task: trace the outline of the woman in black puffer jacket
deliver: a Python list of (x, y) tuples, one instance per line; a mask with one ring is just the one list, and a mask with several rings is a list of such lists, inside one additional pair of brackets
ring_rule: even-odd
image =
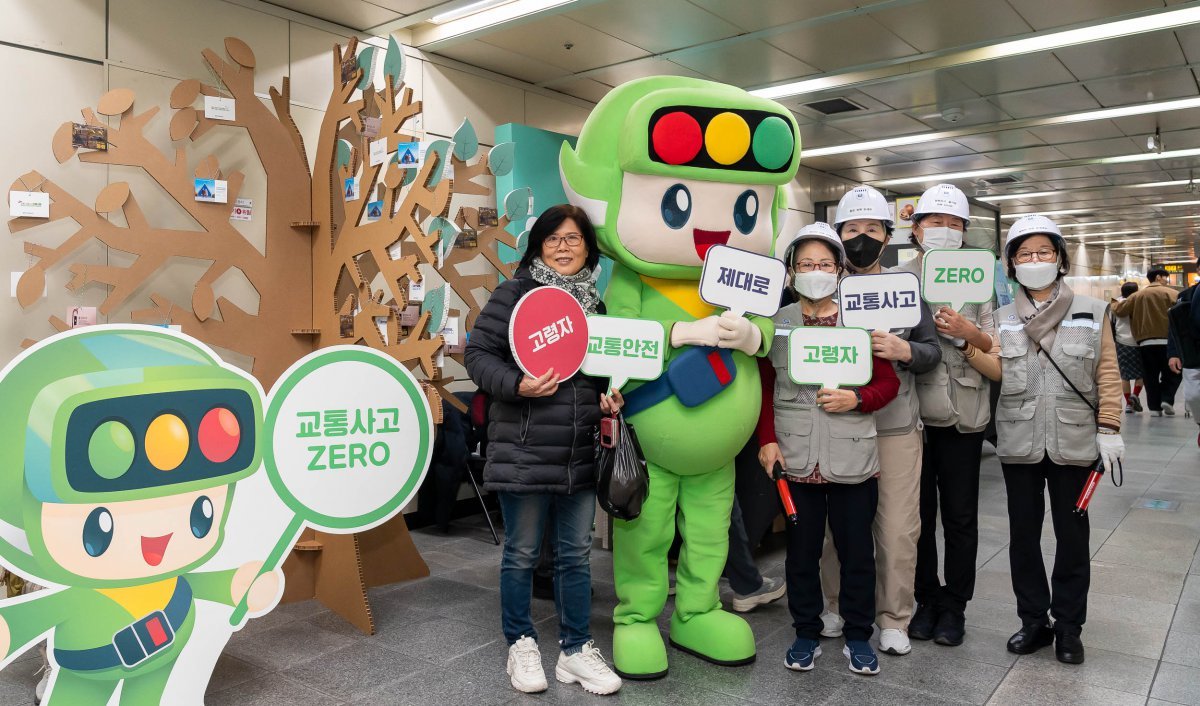
[(498, 495), (504, 518), (505, 536), (500, 583), (503, 631), (510, 646), (507, 670), (514, 688), (529, 693), (547, 689), (530, 612), (532, 576), (538, 558), (547, 517), (553, 517), (555, 553), (555, 600), (559, 618), (561, 652), (555, 672), (559, 681), (580, 683), (591, 693), (612, 693), (621, 687), (621, 679), (611, 671), (592, 643), (590, 633), (590, 551), (595, 508), (595, 466), (594, 433), (603, 413), (616, 411), (622, 403), (619, 393), (605, 397), (606, 382), (580, 374), (562, 381), (552, 369), (538, 379), (525, 374), (515, 362), (509, 344), (509, 322), (514, 307), (525, 294), (540, 286), (557, 286), (574, 296), (588, 314), (604, 313), (592, 276), (600, 257), (594, 230), (584, 211), (569, 205), (559, 205), (546, 210), (531, 228), (528, 247), (513, 278), (499, 285), (476, 321), (465, 352), (466, 367), (473, 381), (492, 398), (484, 486)]

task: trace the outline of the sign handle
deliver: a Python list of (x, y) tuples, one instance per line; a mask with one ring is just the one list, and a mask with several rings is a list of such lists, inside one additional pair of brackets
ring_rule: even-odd
[(248, 610), (247, 599), (254, 582), (261, 576), (278, 568), (283, 562), (284, 556), (294, 543), (296, 538), (303, 528), (305, 521), (299, 514), (293, 516), (279, 541), (275, 545), (259, 572), (252, 581), (234, 609), (229, 621), (231, 626), (238, 627), (243, 623)]

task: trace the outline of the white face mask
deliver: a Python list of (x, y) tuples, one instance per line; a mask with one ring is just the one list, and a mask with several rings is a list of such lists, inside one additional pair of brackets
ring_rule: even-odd
[(836, 291), (838, 279), (836, 274), (818, 270), (814, 270), (809, 272), (795, 273), (793, 279), (794, 287), (802, 296), (811, 301), (818, 301), (831, 295)]
[(1059, 271), (1059, 266), (1057, 262), (1034, 262), (1036, 263), (1018, 264), (1015, 268), (1016, 280), (1028, 289), (1036, 291), (1046, 288), (1056, 281)]
[(957, 249), (961, 247), (963, 242), (963, 231), (958, 230), (947, 227), (931, 227), (922, 229), (921, 247), (926, 251), (937, 249)]

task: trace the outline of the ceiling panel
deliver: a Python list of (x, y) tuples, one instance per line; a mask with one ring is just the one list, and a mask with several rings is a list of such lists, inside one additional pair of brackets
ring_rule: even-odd
[(731, 2), (727, 0), (689, 0), (694, 4), (709, 11), (746, 31), (755, 31), (852, 9), (859, 4), (859, 0), (805, 0), (801, 3), (794, 0), (752, 0), (748, 2)]
[(857, 136), (824, 123), (814, 123), (800, 126), (801, 144), (802, 148), (810, 148), (851, 143), (859, 140)]
[[(900, 164), (887, 165), (874, 169), (881, 179), (901, 178), (924, 175), (934, 175), (955, 172), (996, 167), (1000, 164), (984, 155), (969, 155)], [(935, 175), (930, 179), (937, 179)]]
[(1028, 130), (1007, 130), (998, 132), (955, 138), (955, 141), (968, 147), (978, 152), (988, 152), (997, 150), (1027, 147), (1044, 144), (1044, 141)]
[(1062, 144), (1058, 145), (1059, 150), (1070, 158), (1079, 159), (1133, 154), (1138, 151), (1138, 147), (1130, 137), (1120, 137), (1104, 140), (1097, 140)]
[(908, 157), (903, 156), (884, 150), (876, 150), (871, 152), (861, 153), (851, 153), (821, 157), (807, 158), (801, 157), (806, 166), (826, 172), (838, 172), (853, 168), (874, 169), (881, 165), (911, 161)]
[(1022, 118), (1098, 109), (1100, 104), (1081, 86), (1071, 85), (1040, 89), (1032, 91), (994, 96), (990, 99), (1000, 108), (1015, 118)]
[(863, 86), (860, 90), (892, 108), (903, 109), (916, 106), (953, 104), (978, 97), (976, 93), (948, 73), (928, 73), (905, 77), (873, 85)]
[(398, 19), (401, 13), (364, 0), (340, 0), (336, 3), (325, 0), (266, 0), (272, 4), (358, 30), (362, 30)]
[[(908, 115), (923, 122), (926, 126), (939, 130), (946, 130), (1007, 120), (1012, 117), (985, 99), (981, 98), (943, 106), (934, 105), (922, 106), (905, 111)], [(956, 109), (961, 112), (957, 119), (953, 121), (946, 119), (947, 109)]]
[(1095, 20), (1102, 20), (1118, 15), (1163, 7), (1163, 0), (1051, 0), (1007, 0), (1009, 4), (1036, 30), (1041, 31), (1046, 29)]
[(1073, 82), (1075, 78), (1051, 52), (1018, 56), (987, 62), (983, 62), (952, 69), (951, 73), (980, 95), (1016, 91), (1050, 85)]
[(685, 0), (609, 0), (587, 5), (577, 10), (567, 12), (565, 16), (654, 53), (658, 53), (732, 36), (743, 32), (739, 28), (723, 19)]
[(611, 87), (607, 85), (588, 78), (582, 78), (555, 84), (552, 89), (593, 103), (597, 102), (607, 94)]
[(1063, 161), (1069, 158), (1055, 147), (1043, 145), (1039, 146), (1001, 151), (987, 154), (988, 156), (1000, 164), (1011, 165), (1033, 164)]
[(1085, 86), (1103, 106), (1108, 107), (1194, 96), (1198, 94), (1196, 81), (1191, 70), (1186, 68), (1177, 68), (1152, 73), (1148, 75), (1117, 77), (1086, 82)]
[(1190, 26), (1176, 29), (1175, 34), (1184, 52), (1187, 62), (1191, 63), (1200, 62), (1200, 26)]
[[(563, 15), (550, 15), (531, 22), (489, 32), (480, 41), (576, 72), (645, 56), (647, 52), (634, 45), (582, 24)], [(565, 48), (569, 42), (571, 49)]]
[(1200, 128), (1200, 109), (1189, 109), (1113, 119), (1114, 123), (1127, 134), (1135, 137), (1140, 136), (1144, 139), (1146, 135), (1153, 134), (1156, 126), (1165, 132), (1189, 129)]
[(1165, 171), (1154, 170), (1146, 172), (1134, 174), (1115, 174), (1107, 177), (1113, 184), (1120, 185), (1146, 183), (1172, 180), (1173, 178), (1171, 174)]
[(456, 44), (439, 50), (436, 54), (528, 82), (535, 83), (570, 74), (568, 70), (485, 42), (473, 41)]
[(918, 53), (913, 47), (870, 16), (860, 15), (829, 24), (805, 28), (772, 36), (767, 41), (774, 46), (821, 70), (826, 71), (910, 55)]
[(1029, 32), (1032, 28), (1006, 3), (993, 0), (926, 0), (917, 7), (903, 6), (871, 14), (882, 24), (921, 52), (930, 52)]
[(1173, 66), (1185, 63), (1184, 53), (1171, 30), (1122, 37), (1099, 42), (1092, 42), (1059, 49), (1054, 52), (1060, 60), (1079, 80), (1085, 80)]
[(1092, 121), (1055, 125), (1051, 125), (1029, 128), (1029, 132), (1048, 143), (1071, 142), (1108, 139), (1122, 136), (1126, 134), (1111, 120), (1096, 120)]
[(435, 7), (446, 3), (448, 0), (368, 0), (373, 4), (407, 15)]
[[(863, 115), (869, 113), (891, 112), (891, 107), (867, 94), (853, 88), (844, 88), (834, 91), (804, 94), (790, 98), (783, 98), (779, 102), (799, 114), (808, 117), (813, 120), (834, 123), (840, 120)], [(807, 106), (807, 104), (839, 97), (853, 102), (863, 107), (864, 111), (859, 111), (837, 114), (830, 116)]]
[(708, 77), (696, 71), (664, 59), (655, 58), (636, 60), (594, 71), (589, 74), (590, 78), (609, 85), (615, 86), (625, 82), (639, 78), (665, 75), (684, 76), (703, 79)]
[(778, 82), (816, 73), (817, 70), (779, 49), (759, 40), (749, 40), (697, 52), (689, 52), (673, 60), (679, 64), (720, 81), (740, 86), (750, 86)]
[(862, 116), (837, 120), (835, 124), (838, 129), (848, 132), (862, 139), (877, 139), (890, 136), (921, 132), (926, 130), (926, 126), (920, 122), (902, 113), (893, 112)]
[(972, 154), (976, 151), (953, 140), (942, 140), (938, 141), (892, 147), (890, 151), (914, 160), (920, 160)]
[(1026, 179), (1030, 181), (1051, 181), (1094, 176), (1096, 173), (1091, 171), (1088, 166), (1077, 167), (1057, 168), (1033, 170), (1025, 172)]

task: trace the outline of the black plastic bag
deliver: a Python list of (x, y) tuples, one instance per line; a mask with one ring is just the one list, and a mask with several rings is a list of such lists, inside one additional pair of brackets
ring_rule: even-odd
[(612, 418), (604, 418), (598, 438), (598, 466), (597, 497), (601, 507), (610, 515), (621, 520), (633, 520), (639, 516), (649, 489), (649, 477), (645, 459), (633, 426), (626, 422), (622, 414)]

